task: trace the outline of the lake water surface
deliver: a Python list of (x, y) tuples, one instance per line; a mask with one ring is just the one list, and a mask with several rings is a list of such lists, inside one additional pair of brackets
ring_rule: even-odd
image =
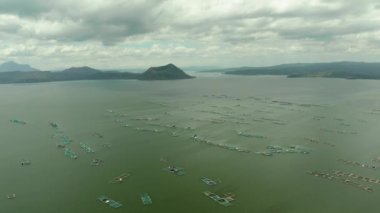
[[(380, 179), (380, 162), (373, 161), (380, 156), (380, 81), (329, 79), (290, 79), (283, 77), (258, 76), (254, 77), (222, 77), (202, 77), (190, 80), (170, 81), (138, 81), (132, 80), (56, 82), (52, 83), (0, 85), (0, 213), (43, 213), (60, 212), (64, 213), (101, 212), (176, 212), (180, 213), (195, 212), (235, 212), (239, 213), (264, 212), (318, 213), (337, 212), (379, 212), (380, 184), (373, 183), (364, 178)], [(221, 195), (229, 192), (236, 195), (233, 206), (225, 207), (205, 196), (203, 191), (211, 191)], [(333, 174), (337, 171), (352, 173), (361, 177), (350, 176), (330, 179), (307, 174), (312, 172)], [(99, 195), (105, 195), (123, 204), (120, 209), (115, 210), (97, 200)], [(64, 149), (56, 146), (63, 143), (65, 138), (73, 140), (65, 145), (77, 155), (78, 159), (71, 159), (64, 155)], [(162, 169), (170, 165), (185, 168), (186, 175), (179, 177)], [(142, 192), (149, 193), (153, 201), (152, 205), (144, 206), (139, 198)], [(222, 181), (217, 186), (208, 186), (199, 179), (203, 176)], [(131, 174), (123, 183), (111, 184), (110, 180), (123, 173)], [(267, 146), (282, 147), (282, 153), (274, 153)], [(99, 159), (104, 162), (98, 166), (91, 166), (92, 159)], [(80, 147), (82, 143), (95, 151), (90, 154)], [(31, 165), (20, 166), (23, 159), (30, 160)], [(26, 125), (10, 121), (14, 119), (25, 121)], [(58, 129), (52, 127), (48, 122), (57, 122)], [(6, 199), (12, 193), (18, 196), (14, 199)], [(371, 193), (362, 187), (370, 187)], [(261, 153), (271, 153), (268, 157)]]

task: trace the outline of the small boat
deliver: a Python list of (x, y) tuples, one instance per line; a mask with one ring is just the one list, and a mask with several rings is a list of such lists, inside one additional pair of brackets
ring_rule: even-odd
[(102, 195), (97, 198), (97, 199), (102, 202), (108, 205), (113, 208), (118, 208), (123, 206), (122, 204), (107, 197), (107, 196)]
[(11, 120), (9, 121), (16, 124), (26, 125), (27, 123), (24, 121), (15, 119), (13, 119)]
[(63, 144), (57, 144), (57, 146), (56, 144), (57, 148), (63, 148), (67, 147)]
[(93, 159), (91, 162), (91, 166), (99, 166), (103, 164), (103, 160), (99, 159)]
[(101, 138), (105, 137), (101, 134), (97, 132), (93, 133), (93, 136), (100, 138)]
[(141, 193), (140, 196), (143, 204), (146, 205), (150, 205), (152, 204), (152, 200), (148, 193)]
[(128, 173), (123, 173), (120, 175), (115, 177), (111, 180), (109, 182), (113, 184), (118, 183), (122, 183), (124, 180), (125, 179), (129, 177), (131, 175)]
[(56, 129), (58, 129), (58, 124), (55, 122), (49, 122), (50, 126)]
[(201, 180), (208, 185), (211, 186), (218, 184), (219, 180), (218, 182), (208, 178), (206, 177), (202, 177)]
[(24, 166), (31, 165), (31, 161), (29, 160), (27, 160), (23, 159), (20, 164), (22, 165), (20, 166)]

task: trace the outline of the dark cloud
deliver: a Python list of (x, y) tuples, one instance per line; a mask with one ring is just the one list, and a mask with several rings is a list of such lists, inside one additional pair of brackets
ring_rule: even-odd
[(360, 23), (362, 22), (356, 23), (338, 23), (332, 24), (325, 24), (317, 23), (314, 25), (303, 26), (299, 26), (295, 28), (288, 28), (284, 27), (278, 30), (279, 35), (283, 36), (284, 38), (291, 39), (305, 39), (324, 40), (328, 40), (339, 39), (340, 36), (362, 33), (363, 32), (372, 32), (380, 30), (380, 23), (376, 22), (370, 23), (372, 22)]
[[(325, 0), (316, 5), (312, 5), (306, 1), (302, 4), (290, 5), (285, 9), (280, 9), (272, 5), (260, 7), (253, 6), (248, 9), (243, 7), (239, 10), (213, 15), (196, 17), (193, 19), (171, 23), (171, 26), (177, 30), (189, 32), (193, 35), (207, 36), (207, 34), (212, 34), (217, 38), (234, 44), (239, 43), (259, 42), (268, 39), (264, 35), (273, 36), (277, 35), (283, 39), (298, 40), (305, 40), (330, 41), (346, 35), (367, 32), (372, 32), (380, 30), (380, 24), (371, 14), (375, 9), (375, 1), (369, 0), (363, 0), (359, 5), (356, 1), (344, 0)], [(212, 32), (214, 28), (218, 28), (217, 33)]]
[(37, 16), (42, 13), (45, 12), (49, 11), (51, 6), (49, 2), (50, 1), (38, 0), (0, 0), (0, 13), (7, 14), (15, 14), (21, 16), (28, 16), (30, 17)]
[[(62, 1), (53, 2), (49, 4), (47, 1), (37, 0), (24, 1), (22, 0), (0, 0), (0, 14), (12, 14), (31, 22), (45, 22), (45, 28), (44, 32), (38, 31), (34, 36), (44, 39), (52, 39), (66, 41), (74, 41), (99, 40), (106, 44), (113, 44), (122, 40), (129, 36), (147, 33), (158, 29), (160, 26), (159, 20), (162, 13), (159, 7), (164, 1), (157, 0), (129, 1), (92, 1), (87, 1), (87, 4), (81, 2), (73, 3)], [(60, 29), (55, 31), (49, 32), (49, 25), (60, 24)], [(13, 29), (20, 29), (22, 26), (14, 26)], [(28, 35), (33, 37), (33, 32), (29, 32)], [(0, 30), (4, 30), (0, 24)], [(95, 5), (87, 5), (92, 3)]]
[[(80, 25), (84, 27), (86, 31), (81, 39), (98, 39), (107, 44), (111, 44), (125, 39), (125, 37), (147, 33), (157, 30), (161, 27), (160, 18), (162, 11), (158, 8), (163, 1), (144, 1), (144, 3), (134, 4), (130, 4), (126, 2), (116, 5), (114, 5), (91, 12), (85, 16), (81, 17), (81, 21)], [(72, 34), (78, 33), (82, 29), (77, 29)]]
[[(173, 30), (190, 32), (198, 36), (207, 36), (208, 32), (215, 26), (221, 28), (219, 37), (227, 41), (247, 42), (259, 39), (252, 34), (269, 31), (282, 36), (286, 39), (311, 39), (322, 40), (331, 39), (340, 35), (376, 30), (379, 26), (375, 23), (369, 24), (366, 18), (357, 23), (357, 19), (365, 15), (376, 7), (375, 1), (369, 0), (364, 0), (359, 4), (349, 0), (322, 0), (318, 5), (312, 5), (305, 2), (283, 10), (279, 9), (275, 5), (259, 7), (244, 8), (244, 4), (240, 4), (240, 8), (222, 13), (208, 14), (207, 11), (213, 11), (213, 5), (194, 2), (200, 5), (201, 10), (193, 16), (186, 16), (188, 8), (187, 6), (174, 6), (176, 1), (152, 0), (136, 0), (126, 1), (122, 0), (108, 1), (79, 1), (67, 0), (55, 1), (33, 0), (26, 1), (22, 0), (0, 0), (0, 13), (7, 14), (13, 14), (22, 18), (38, 22), (45, 21), (45, 25), (59, 24), (59, 29), (50, 30), (48, 25), (43, 30), (32, 30), (26, 33), (27, 36), (32, 36), (43, 39), (52, 39), (60, 41), (75, 41), (98, 40), (107, 45), (112, 45), (122, 41), (127, 37), (155, 32), (169, 25)], [(23, 26), (9, 26), (0, 24), (0, 31), (14, 33)], [(333, 20), (342, 21), (339, 25), (328, 25)], [(188, 20), (183, 20), (182, 14)]]

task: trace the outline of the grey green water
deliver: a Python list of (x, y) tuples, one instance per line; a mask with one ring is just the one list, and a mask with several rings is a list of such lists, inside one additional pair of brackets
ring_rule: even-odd
[[(372, 188), (373, 193), (343, 183), (309, 175), (306, 171), (328, 171), (337, 170), (354, 173), (367, 177), (380, 178), (380, 170), (343, 163), (340, 159), (380, 166), (374, 159), (380, 155), (379, 127), (380, 121), (380, 81), (328, 79), (289, 79), (282, 77), (204, 77), (191, 80), (146, 82), (138, 81), (86, 81), (30, 84), (0, 85), (0, 211), (5, 213), (98, 212), (243, 212), (290, 212), (294, 213), (347, 212), (379, 212), (380, 185), (360, 181)], [(255, 153), (265, 150), (268, 145), (288, 146), (297, 145), (309, 150), (310, 154), (294, 153), (284, 153), (266, 156)], [(224, 207), (204, 195), (203, 191), (211, 191), (221, 195), (230, 192), (237, 195), (232, 207)], [(63, 148), (57, 148), (62, 133), (74, 140), (68, 145), (78, 156), (78, 160), (65, 157)], [(95, 199), (101, 195), (106, 195), (122, 203), (123, 208), (113, 209)], [(170, 164), (185, 168), (186, 175), (180, 177), (162, 170)], [(126, 171), (132, 175), (120, 184), (109, 184), (112, 178)], [(149, 193), (154, 204), (144, 207), (138, 195), (144, 192)], [(217, 186), (208, 186), (199, 179), (204, 176), (222, 180)], [(82, 142), (94, 149), (95, 153), (88, 153), (79, 147)], [(93, 159), (104, 160), (101, 166), (90, 166)], [(200, 138), (208, 140), (209, 144), (192, 140), (195, 134)], [(31, 166), (20, 166), (21, 159), (31, 160)], [(26, 125), (9, 122), (13, 119), (27, 121)], [(57, 122), (60, 130), (56, 130), (48, 124), (52, 121)], [(249, 153), (224, 148), (231, 145)], [(239, 132), (263, 137), (243, 137)], [(7, 194), (17, 194), (16, 199), (7, 199)], [(304, 137), (316, 139), (318, 143), (307, 141)], [(96, 133), (105, 136), (100, 138)], [(162, 163), (161, 158), (168, 160)]]

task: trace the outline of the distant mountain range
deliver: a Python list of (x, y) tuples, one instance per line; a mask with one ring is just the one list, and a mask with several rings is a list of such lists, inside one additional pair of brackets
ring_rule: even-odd
[(38, 69), (34, 68), (29, 65), (25, 64), (19, 64), (12, 61), (9, 61), (2, 64), (0, 64), (0, 72), (20, 71), (23, 72), (34, 71), (38, 71)]
[(262, 67), (247, 67), (231, 68), (216, 70), (204, 71), (207, 72), (219, 72), (231, 75), (285, 75), (290, 78), (305, 77), (319, 77), (334, 78), (357, 79), (380, 79), (380, 63), (349, 62), (333, 62), (331, 63), (308, 63), (286, 64), (274, 66)]
[[(119, 79), (154, 80), (168, 80), (189, 79), (194, 78), (173, 64), (169, 64), (157, 67), (151, 67), (142, 73), (131, 72), (105, 71), (99, 70), (89, 67), (74, 67), (61, 71), (54, 72), (50, 71), (40, 71), (26, 64), (18, 64), (14, 62), (7, 62), (0, 65), (0, 83), (23, 83), (40, 82), (61, 81), (84, 80)], [(380, 63), (348, 62), (334, 62), (330, 63), (309, 63), (287, 64), (264, 67), (244, 67), (209, 70), (203, 72), (217, 72), (232, 75), (284, 75), (290, 78), (309, 77), (341, 78), (350, 79), (380, 79)]]
[(31, 70), (27, 72), (16, 71), (0, 72), (0, 83), (26, 83), (41, 82), (62, 81), (85, 80), (95, 80), (118, 79), (126, 79), (149, 80), (167, 80), (188, 79), (193, 77), (188, 75), (173, 64), (169, 64), (164, 66), (158, 67), (152, 67), (147, 70), (143, 73), (120, 72), (118, 71), (103, 71), (91, 68), (92, 67), (74, 67), (60, 71), (56, 72), (46, 71), (33, 71)]

